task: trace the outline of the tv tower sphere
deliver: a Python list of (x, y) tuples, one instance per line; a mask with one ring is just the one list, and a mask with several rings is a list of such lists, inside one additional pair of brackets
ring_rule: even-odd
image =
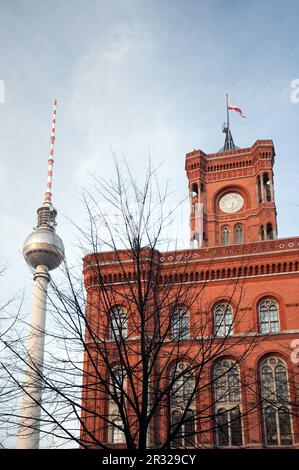
[(23, 248), (23, 254), (26, 261), (32, 268), (36, 269), (38, 265), (42, 265), (47, 266), (50, 271), (58, 267), (64, 259), (64, 246), (62, 240), (55, 232), (48, 228), (44, 227), (38, 227), (25, 240)]

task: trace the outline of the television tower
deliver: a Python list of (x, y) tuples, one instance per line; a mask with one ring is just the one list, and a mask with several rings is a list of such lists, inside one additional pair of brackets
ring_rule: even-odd
[(32, 316), (29, 335), (28, 353), (23, 385), (23, 393), (19, 428), (17, 439), (16, 448), (23, 449), (35, 449), (39, 447), (40, 418), (41, 414), (42, 386), (41, 377), (43, 366), (47, 295), (47, 289), (50, 278), (49, 271), (58, 267), (64, 259), (64, 246), (62, 241), (55, 231), (57, 211), (52, 204), (52, 178), (53, 170), (57, 99), (54, 104), (50, 142), (50, 153), (48, 161), (48, 172), (46, 190), (43, 203), (37, 210), (37, 226), (24, 242), (23, 254), (27, 264), (35, 269), (33, 278), (35, 283), (32, 310)]

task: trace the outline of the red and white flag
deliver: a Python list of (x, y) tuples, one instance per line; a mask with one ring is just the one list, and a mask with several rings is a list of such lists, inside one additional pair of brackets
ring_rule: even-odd
[(228, 110), (234, 110), (239, 113), (241, 117), (246, 118), (245, 114), (244, 116), (241, 109), (237, 106), (233, 104), (230, 100), (229, 98), (228, 100)]

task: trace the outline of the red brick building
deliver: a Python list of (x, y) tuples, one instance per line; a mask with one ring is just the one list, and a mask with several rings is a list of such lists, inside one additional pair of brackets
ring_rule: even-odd
[[(184, 439), (184, 427), (177, 441), (178, 446), (213, 447), (239, 446), (249, 448), (285, 446), (299, 447), (299, 426), (298, 413), (299, 385), (297, 357), (294, 351), (299, 335), (299, 238), (278, 238), (274, 190), (273, 169), (275, 153), (272, 140), (259, 140), (250, 148), (240, 149), (234, 148), (209, 155), (197, 149), (187, 154), (185, 167), (189, 185), (190, 203), (190, 249), (162, 253), (155, 250), (154, 259), (159, 271), (156, 281), (159, 285), (184, 285), (189, 291), (198, 292), (204, 285), (204, 305), (199, 309), (198, 304), (180, 306), (182, 317), (178, 327), (184, 330), (180, 339), (188, 348), (196, 336), (196, 327), (204, 314), (210, 318), (207, 335), (213, 334), (215, 343), (227, 333), (230, 346), (222, 356), (205, 367), (202, 377), (215, 377), (194, 401), (191, 411), (213, 409), (202, 421), (188, 427), (196, 431), (193, 440)], [(84, 276), (88, 305), (86, 313), (87, 319), (97, 333), (101, 328), (101, 312), (106, 308), (100, 295), (105, 286), (119, 286), (113, 302), (123, 317), (126, 333), (130, 332), (132, 319), (129, 314), (128, 297), (124, 303), (121, 292), (126, 292), (128, 282), (133, 283), (136, 276), (132, 260), (127, 251), (88, 255), (84, 260)], [(121, 429), (112, 425), (103, 425), (102, 418), (110, 414), (109, 401), (103, 399), (103, 390), (96, 387), (84, 392), (83, 403), (88, 408), (98, 410), (95, 414), (86, 412), (82, 415), (84, 422), (81, 432), (82, 439), (87, 439), (88, 433), (96, 434), (98, 440), (112, 446), (124, 445)], [(156, 415), (149, 432), (148, 445), (156, 448), (162, 442), (167, 428), (179, 413), (177, 408), (174, 413), (170, 410)], [(86, 355), (84, 383), (86, 385), (94, 367), (90, 357), (105, 370), (105, 363), (95, 351), (94, 356)], [(255, 346), (234, 366), (234, 360), (251, 337), (256, 337)], [(93, 268), (96, 257), (101, 269), (101, 283)], [(119, 258), (123, 261), (121, 271), (118, 262)], [(165, 344), (165, 357), (170, 354)], [(249, 333), (239, 341), (245, 331)], [(146, 270), (140, 275), (146, 277)]]

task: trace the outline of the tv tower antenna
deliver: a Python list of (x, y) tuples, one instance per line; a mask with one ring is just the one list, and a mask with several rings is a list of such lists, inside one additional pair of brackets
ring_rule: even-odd
[(56, 115), (57, 105), (57, 101), (55, 98), (54, 102), (54, 106), (52, 120), (51, 132), (50, 139), (50, 153), (48, 161), (48, 173), (47, 184), (44, 202), (50, 202), (51, 204), (52, 194), (52, 177), (53, 173), (54, 153), (55, 134), (56, 124)]
[(33, 278), (35, 283), (32, 310), (32, 315), (29, 336), (28, 354), (26, 364), (26, 370), (24, 374), (23, 393), (20, 417), (20, 422), (16, 446), (20, 449), (32, 449), (39, 448), (39, 443), (42, 389), (41, 377), (43, 366), (47, 295), (47, 290), (50, 279), (49, 271), (58, 267), (64, 259), (64, 246), (62, 241), (55, 231), (57, 211), (52, 205), (52, 176), (53, 172), (57, 101), (55, 98), (53, 112), (50, 142), (50, 153), (48, 161), (48, 172), (46, 190), (43, 203), (37, 210), (37, 226), (24, 242), (23, 253), (26, 263), (34, 269), (34, 274)]

